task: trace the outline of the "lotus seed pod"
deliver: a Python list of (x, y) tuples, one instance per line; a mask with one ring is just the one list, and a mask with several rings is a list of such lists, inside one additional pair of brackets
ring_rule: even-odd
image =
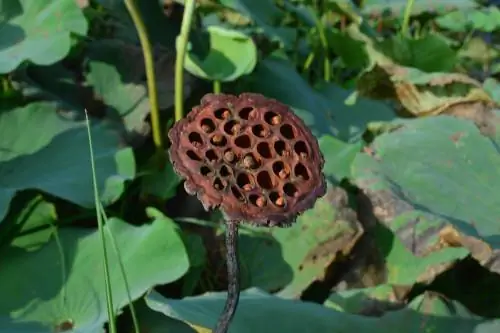
[(326, 193), (326, 183), (322, 171), (324, 160), (319, 148), (318, 142), (299, 117), (295, 115), (289, 107), (273, 99), (269, 99), (259, 94), (245, 93), (238, 96), (222, 94), (209, 94), (204, 96), (200, 105), (194, 108), (186, 117), (175, 124), (169, 132), (171, 144), (169, 154), (175, 170), (185, 181), (185, 190), (192, 195), (196, 195), (206, 209), (219, 207), (229, 220), (247, 222), (263, 226), (287, 226), (294, 222), (299, 214), (312, 207), (317, 199)]

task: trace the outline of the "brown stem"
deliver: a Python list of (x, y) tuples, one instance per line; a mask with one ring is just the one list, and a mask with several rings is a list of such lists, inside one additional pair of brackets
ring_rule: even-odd
[(229, 326), (237, 307), (239, 300), (239, 295), (240, 283), (239, 278), (240, 272), (239, 272), (238, 249), (238, 227), (239, 221), (226, 221), (226, 228), (225, 238), (226, 250), (226, 258), (228, 278), (228, 293), (224, 309), (218, 320), (214, 333), (227, 333)]

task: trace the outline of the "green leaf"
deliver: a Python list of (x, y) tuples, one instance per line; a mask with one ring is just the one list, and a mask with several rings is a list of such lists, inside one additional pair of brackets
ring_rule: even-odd
[(135, 303), (135, 307), (137, 314), (140, 327), (140, 332), (155, 333), (163, 333), (167, 332), (178, 333), (205, 333), (203, 332), (197, 331), (192, 328), (187, 324), (183, 322), (164, 315), (161, 313), (152, 310), (147, 306), (143, 300), (141, 300)]
[(85, 96), (85, 88), (77, 82), (77, 73), (73, 72), (64, 66), (62, 62), (47, 66), (36, 66), (31, 64), (13, 73), (13, 81), (18, 85), (21, 92), (27, 99), (40, 100), (48, 100), (52, 101), (62, 108), (79, 109), (82, 104), (82, 96)]
[(198, 77), (209, 80), (226, 82), (235, 80), (241, 76), (252, 72), (257, 62), (257, 51), (256, 46), (251, 37), (237, 31), (224, 28), (220, 26), (210, 26), (197, 37), (203, 41), (201, 46), (191, 50), (187, 54), (185, 61), (185, 67), (189, 72)]
[(56, 207), (52, 204), (43, 200), (42, 195), (38, 195), (25, 203), (24, 207), (15, 215), (5, 219), (2, 224), (1, 237), (2, 243), (10, 244), (17, 247), (30, 251), (36, 250), (49, 241), (55, 230), (55, 223), (57, 219)]
[[(18, 190), (34, 188), (44, 191), (85, 207), (94, 207), (94, 200), (90, 167), (86, 122), (69, 120), (69, 115), (58, 114), (53, 104), (38, 101), (23, 107), (0, 112), (0, 132), (3, 138), (0, 151), (0, 178), (2, 182), (0, 189), (0, 219), (5, 216), (11, 199)], [(124, 190), (124, 182), (135, 177), (135, 161), (131, 148), (122, 148), (118, 133), (102, 123), (92, 125), (97, 178), (103, 204), (107, 205), (117, 200)]]
[(285, 27), (279, 26), (279, 22), (283, 20), (285, 13), (284, 11), (280, 10), (272, 0), (220, 0), (221, 4), (233, 9), (252, 20), (271, 40), (280, 42), (283, 45), (288, 48), (293, 47), (296, 36), (295, 29), (288, 29)]
[[(417, 256), (411, 252), (399, 238), (395, 237), (393, 233), (384, 226), (377, 225), (375, 231), (376, 243), (385, 259), (386, 273), (386, 283), (394, 285), (412, 285), (418, 282), (427, 282), (433, 279), (438, 273), (447, 268), (447, 264), (457, 260), (462, 259), (469, 255), (469, 251), (464, 248), (457, 248), (449, 247), (421, 256)], [(395, 225), (404, 225), (410, 222), (407, 216), (402, 216), (391, 221)], [(419, 229), (423, 229), (424, 226), (428, 225), (427, 221), (421, 217), (419, 221)], [(418, 229), (415, 233), (420, 236), (421, 232)]]
[(274, 98), (292, 107), (296, 114), (300, 117), (316, 136), (335, 133), (335, 123), (332, 118), (327, 101), (310, 86), (307, 81), (303, 79), (290, 62), (276, 57), (270, 57), (260, 61), (257, 65), (256, 69), (249, 79), (247, 90), (261, 93), (269, 97)]
[(145, 120), (150, 108), (145, 85), (139, 81), (139, 75), (143, 70), (143, 66), (142, 57), (137, 57), (134, 46), (128, 46), (123, 42), (116, 40), (108, 40), (90, 43), (88, 55), (89, 57), (88, 62), (89, 70), (86, 76), (87, 83), (93, 88), (95, 93), (103, 100), (108, 107), (108, 112), (111, 117), (122, 118), (125, 126), (128, 131), (134, 131), (141, 134), (147, 134)]
[[(421, 13), (431, 11), (435, 13), (445, 13), (451, 10), (449, 8), (457, 8), (463, 11), (469, 10), (475, 8), (477, 5), (474, 0), (435, 0), (431, 2), (424, 0), (414, 0), (411, 10), (412, 15), (417, 15)], [(361, 11), (365, 14), (377, 15), (382, 15), (385, 10), (389, 11), (393, 16), (402, 18), (407, 5), (407, 0), (363, 0), (363, 10)]]
[(467, 12), (459, 11), (454, 11), (436, 19), (436, 23), (441, 27), (456, 32), (465, 32), (468, 30), (477, 30), (487, 32), (492, 32), (500, 28), (500, 10), (495, 6), (491, 6), (487, 8), (481, 8)]
[(175, 171), (170, 161), (167, 161), (159, 171), (157, 164), (155, 170), (153, 165), (149, 170), (145, 171), (145, 175), (142, 176), (141, 189), (141, 196), (148, 197), (146, 196), (151, 196), (159, 198), (163, 200), (168, 200), (176, 195), (178, 186), (182, 180)]
[(363, 145), (361, 141), (354, 143), (346, 143), (332, 136), (325, 135), (320, 138), (319, 141), (321, 151), (324, 155), (325, 163), (323, 170), (324, 174), (337, 184), (343, 179), (350, 177), (351, 171), (351, 165), (358, 152), (360, 151)]
[[(11, 246), (2, 250), (1, 257), (10, 259), (0, 267), (0, 292), (2, 296), (0, 303), (0, 331), (13, 332), (18, 331), (40, 333), (72, 328), (80, 332), (103, 332), (102, 326), (107, 320), (105, 309), (106, 303), (101, 249), (99, 232), (86, 229), (68, 228), (59, 231), (50, 242), (37, 251), (28, 253), (22, 248)], [(177, 280), (188, 270), (189, 262), (184, 245), (175, 224), (167, 218), (155, 219), (152, 224), (135, 227), (115, 218), (111, 218), (106, 225), (115, 237), (123, 260), (132, 298), (136, 299), (154, 285), (167, 283)], [(117, 258), (111, 246), (108, 246), (113, 300), (117, 311), (127, 304), (127, 295)], [(108, 245), (110, 241), (109, 234), (106, 234)]]
[(382, 305), (385, 302), (389, 303), (387, 305), (391, 304), (392, 297), (394, 293), (393, 286), (386, 284), (373, 287), (360, 289), (351, 289), (336, 293), (332, 293), (324, 303), (325, 306), (336, 310), (351, 313), (364, 313), (376, 304)]
[[(165, 15), (162, 2), (155, 0), (150, 0), (146, 1), (136, 1), (136, 5), (141, 16), (146, 29), (149, 40), (153, 46), (160, 46), (160, 48), (172, 49), (176, 38), (180, 32), (180, 26), (182, 19), (182, 15), (175, 15), (169, 16)], [(114, 33), (113, 37), (121, 40), (138, 44), (139, 38), (134, 24), (130, 16), (123, 0), (94, 0), (99, 4), (103, 6), (106, 10), (106, 14), (110, 15), (112, 19), (106, 17), (111, 23)]]
[(375, 43), (376, 48), (402, 66), (414, 67), (429, 72), (441, 72), (452, 71), (458, 61), (456, 53), (439, 35), (429, 34), (421, 38), (417, 39), (412, 39), (399, 35), (386, 39), (380, 42)]
[(353, 91), (344, 89), (334, 84), (324, 84), (317, 89), (325, 99), (329, 102), (336, 129), (335, 136), (340, 139), (347, 142), (356, 142), (360, 140), (367, 127), (371, 122), (388, 121), (392, 120), (396, 117), (393, 111), (389, 105), (383, 102), (373, 100), (363, 97), (356, 96), (353, 103), (348, 101), (353, 95)]
[[(500, 191), (500, 158), (499, 137), (493, 138), (482, 135), (478, 128), (472, 122), (447, 116), (437, 116), (402, 122), (399, 129), (379, 136), (375, 140), (370, 154), (360, 153), (353, 162), (352, 173), (355, 182), (370, 198), (376, 212), (386, 212), (377, 217), (401, 238), (405, 245), (417, 254), (428, 252), (439, 241), (439, 231), (448, 225), (468, 239), (461, 238), (465, 245), (482, 264), (487, 264), (493, 254), (491, 250), (482, 250), (485, 246), (500, 249)], [(498, 129), (499, 119), (495, 117), (491, 119)]]
[[(49, 2), (34, 0), (3, 0), (1, 8), (10, 12), (8, 16), (8, 22), (0, 23), (0, 69), (0, 73), (8, 73), (15, 69), (24, 61), (30, 61), (39, 65), (50, 65), (62, 59), (69, 53), (71, 45), (70, 37), (71, 33), (83, 36), (87, 34), (88, 27), (86, 19), (74, 0), (54, 0)], [(17, 11), (21, 5), (21, 12)]]
[[(335, 261), (339, 252), (348, 253), (362, 234), (362, 227), (356, 219), (354, 213), (347, 207), (347, 195), (342, 189), (329, 186), (327, 194), (316, 202), (315, 206), (300, 216), (291, 228), (273, 228), (270, 233), (265, 232), (259, 233), (242, 234), (240, 238), (240, 250), (242, 282), (243, 286), (252, 286), (271, 291), (280, 289), (279, 296), (289, 298), (298, 297), (312, 282), (323, 279), (327, 267)], [(258, 232), (261, 228), (255, 228)]]
[(330, 29), (326, 32), (328, 41), (328, 45), (333, 53), (337, 54), (342, 60), (346, 67), (354, 69), (362, 69), (366, 67), (369, 63), (369, 59), (363, 44), (361, 41), (353, 39), (349, 35), (344, 32), (337, 31)]
[(300, 117), (311, 130), (316, 137), (320, 137), (325, 134), (334, 136), (344, 141), (350, 142), (359, 140), (368, 122), (378, 120), (390, 120), (394, 118), (394, 114), (388, 106), (382, 103), (360, 98), (358, 103), (351, 106), (346, 105), (345, 100), (353, 93), (333, 84), (323, 85), (316, 91), (309, 84), (295, 69), (289, 61), (275, 57), (269, 57), (259, 62), (255, 70), (247, 81), (247, 90), (261, 93), (269, 97), (274, 98), (292, 107), (294, 112)]
[[(88, 65), (88, 70), (85, 74), (86, 84), (92, 87), (94, 94), (103, 100), (106, 105), (106, 118), (122, 122), (130, 140), (135, 143), (139, 137), (145, 138), (150, 133), (150, 124), (145, 120), (150, 111), (150, 103), (147, 91), (146, 75), (142, 50), (140, 46), (132, 43), (127, 43), (117, 39), (104, 39), (91, 42), (88, 46), (86, 61)], [(174, 62), (172, 56), (165, 52), (155, 52), (156, 57), (154, 65), (156, 85), (158, 96), (158, 108), (167, 109), (174, 105)], [(183, 77), (184, 97), (188, 97), (191, 92), (193, 77), (186, 73)]]
[(496, 103), (500, 103), (500, 83), (494, 78), (487, 78), (483, 83), (483, 88), (491, 97)]
[[(267, 294), (257, 289), (253, 288), (242, 292), (240, 299), (240, 304), (228, 332), (249, 333), (259, 332), (264, 333), (286, 332), (290, 333), (317, 332), (364, 332), (369, 333), (402, 332), (417, 333), (430, 331), (435, 332), (448, 332), (465, 333), (476, 332), (493, 333), (500, 328), (500, 320), (487, 320), (459, 311), (454, 311), (452, 306), (446, 310), (446, 306), (449, 302), (439, 297), (420, 296), (410, 303), (408, 308), (397, 311), (389, 312), (379, 318), (351, 314), (332, 310), (317, 304), (283, 299)], [(146, 303), (152, 309), (169, 317), (206, 328), (213, 328), (225, 302), (226, 293), (210, 293), (194, 297), (190, 297), (180, 300), (163, 298), (159, 293), (154, 292), (146, 296)], [(170, 326), (165, 326), (166, 331)]]

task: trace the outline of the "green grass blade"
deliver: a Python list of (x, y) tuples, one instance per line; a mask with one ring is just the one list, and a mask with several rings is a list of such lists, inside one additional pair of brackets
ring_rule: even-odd
[(89, 148), (90, 154), (92, 175), (93, 181), (94, 195), (99, 233), (101, 238), (103, 254), (104, 272), (107, 308), (109, 323), (109, 333), (117, 333), (116, 324), (114, 315), (111, 284), (110, 279), (108, 258), (107, 254), (103, 218), (103, 213), (101, 210), (101, 206), (97, 184), (95, 163), (89, 117), (88, 116), (87, 110), (85, 110), (85, 114), (88, 134)]

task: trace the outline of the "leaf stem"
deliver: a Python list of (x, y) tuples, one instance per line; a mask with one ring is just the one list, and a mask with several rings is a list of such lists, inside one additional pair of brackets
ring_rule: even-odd
[(409, 23), (411, 16), (412, 9), (414, 4), (414, 0), (407, 0), (405, 9), (403, 19), (401, 30), (401, 33), (403, 36), (407, 36), (409, 28)]
[(112, 292), (109, 269), (109, 265), (106, 244), (104, 229), (103, 216), (101, 209), (99, 194), (97, 184), (96, 170), (94, 156), (91, 133), (90, 122), (87, 110), (85, 110), (85, 114), (87, 126), (89, 147), (91, 164), (92, 178), (94, 194), (94, 200), (95, 202), (98, 226), (102, 247), (103, 253), (104, 275), (106, 295), (107, 310), (109, 321), (109, 331), (112, 333), (116, 333), (117, 331), (114, 315)]
[(221, 93), (221, 82), (219, 80), (215, 80), (214, 82), (213, 80), (213, 91), (216, 95), (217, 94)]
[(189, 34), (191, 27), (192, 18), (194, 13), (195, 5), (195, 0), (185, 0), (185, 7), (181, 26), (181, 30), (176, 42), (176, 53), (175, 76), (175, 120), (176, 122), (183, 118), (183, 103), (184, 95), (183, 90), (184, 84), (183, 80), (184, 74), (184, 65), (187, 46), (189, 39)]
[(226, 231), (225, 235), (226, 251), (226, 258), (228, 278), (228, 293), (224, 309), (218, 320), (214, 333), (227, 333), (231, 321), (237, 308), (239, 300), (239, 294), (240, 284), (239, 277), (240, 273), (238, 255), (238, 227), (239, 221), (226, 221)]
[(154, 65), (150, 41), (147, 34), (147, 30), (134, 0), (124, 0), (128, 11), (133, 21), (138, 34), (143, 52), (147, 81), (148, 93), (151, 112), (151, 119), (153, 140), (157, 149), (163, 150), (163, 137), (161, 129), (160, 117), (158, 103)]

